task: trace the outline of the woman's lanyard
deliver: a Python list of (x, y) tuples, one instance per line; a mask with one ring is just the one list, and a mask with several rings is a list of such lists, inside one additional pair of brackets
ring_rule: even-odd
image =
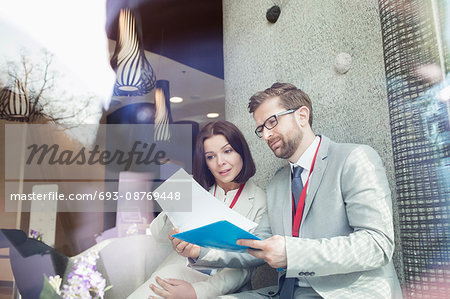
[[(297, 207), (296, 212), (295, 210), (295, 215), (293, 215), (294, 220), (293, 223), (292, 236), (294, 237), (298, 237), (299, 235), (299, 230), (303, 214), (305, 200), (306, 198), (306, 193), (309, 180), (310, 176), (313, 171), (315, 162), (319, 147), (320, 147), (321, 139), (319, 139), (319, 144), (317, 147), (310, 169), (307, 180), (302, 190)], [(294, 214), (295, 206), (294, 196), (292, 192), (292, 210)]]
[[(236, 203), (245, 185), (245, 183), (244, 183), (242, 184), (241, 184), (236, 194), (233, 199), (232, 203), (230, 205), (230, 209), (232, 209)], [(214, 195), (215, 198), (216, 192), (217, 184), (215, 184)]]

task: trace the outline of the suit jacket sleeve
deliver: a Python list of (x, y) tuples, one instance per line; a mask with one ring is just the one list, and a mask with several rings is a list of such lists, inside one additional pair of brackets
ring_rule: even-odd
[(173, 228), (173, 224), (172, 223), (168, 218), (165, 212), (161, 212), (151, 223), (150, 226), (150, 230), (152, 234), (153, 237), (159, 242), (166, 243), (170, 243), (169, 239), (168, 238), (169, 234)]
[(221, 269), (216, 273), (206, 280), (193, 283), (192, 285), (196, 293), (198, 299), (212, 298), (216, 298), (224, 294), (233, 293), (237, 291), (250, 280), (252, 272), (250, 269), (237, 269), (225, 268)]
[(345, 204), (349, 224), (353, 231), (350, 235), (327, 238), (309, 239), (286, 237), (287, 265), (287, 277), (298, 277), (300, 272), (309, 272), (316, 276), (323, 276), (369, 270), (381, 267), (389, 262), (392, 257), (394, 246), (394, 238), (391, 207), (391, 200), (389, 186), (381, 160), (376, 152), (368, 146), (358, 146), (347, 156), (341, 173), (340, 186), (343, 200)]

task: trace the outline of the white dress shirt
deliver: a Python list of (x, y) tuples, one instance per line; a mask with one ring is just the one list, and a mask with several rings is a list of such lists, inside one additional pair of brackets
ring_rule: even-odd
[(293, 169), (295, 166), (299, 166), (303, 168), (303, 170), (301, 174), (301, 179), (304, 186), (308, 177), (311, 169), (311, 164), (315, 154), (320, 141), (320, 137), (316, 136), (314, 140), (311, 144), (306, 150), (300, 157), (296, 163), (293, 163), (289, 162), (291, 169), (291, 173), (293, 173)]

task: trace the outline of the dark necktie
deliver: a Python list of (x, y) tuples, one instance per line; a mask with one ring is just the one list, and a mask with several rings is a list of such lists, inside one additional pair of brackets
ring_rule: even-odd
[[(294, 166), (293, 173), (291, 185), (292, 193), (294, 198), (295, 208), (292, 214), (295, 214), (300, 197), (303, 188), (303, 184), (301, 179), (301, 175), (303, 168), (299, 166)], [(280, 295), (280, 299), (289, 299), (293, 298), (296, 281), (296, 278), (287, 278), (285, 277), (281, 288)]]
[(282, 277), (284, 278), (280, 292), (280, 299), (290, 299), (294, 298), (294, 291), (296, 282), (296, 278), (290, 278)]
[(293, 174), (291, 187), (294, 199), (295, 205), (295, 209), (292, 214), (295, 214), (300, 197), (301, 193), (303, 189), (303, 185), (301, 177), (301, 174), (303, 170), (303, 168), (299, 166), (295, 166), (293, 170)]

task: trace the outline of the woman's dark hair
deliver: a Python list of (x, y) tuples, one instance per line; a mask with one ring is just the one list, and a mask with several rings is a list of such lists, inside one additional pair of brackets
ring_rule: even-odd
[(209, 138), (215, 135), (223, 135), (232, 147), (241, 157), (243, 162), (243, 166), (240, 172), (233, 181), (237, 183), (244, 183), (255, 174), (256, 168), (247, 143), (244, 137), (238, 128), (230, 122), (226, 121), (215, 121), (209, 123), (201, 129), (197, 137), (194, 153), (193, 162), (193, 177), (201, 186), (207, 190), (215, 183), (215, 178), (207, 166), (204, 149), (204, 141)]

